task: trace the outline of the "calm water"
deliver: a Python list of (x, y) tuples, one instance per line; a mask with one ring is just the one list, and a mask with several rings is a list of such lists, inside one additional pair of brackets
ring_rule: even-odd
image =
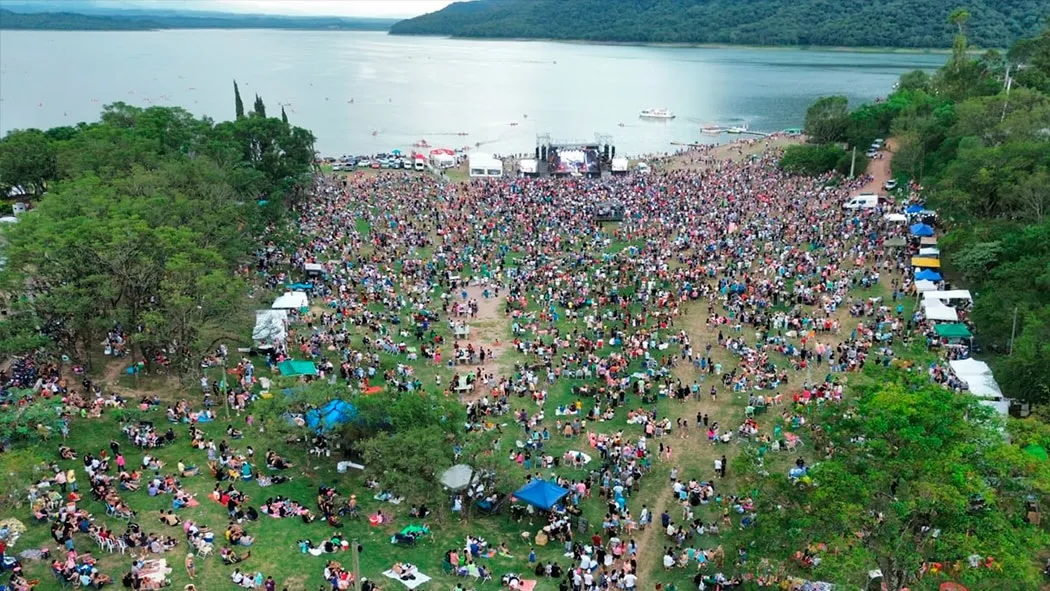
[[(290, 120), (314, 131), (322, 154), (371, 153), (408, 148), (421, 138), (441, 148), (480, 144), (484, 150), (499, 153), (529, 152), (535, 147), (537, 134), (549, 133), (554, 140), (592, 141), (597, 133), (611, 135), (621, 154), (672, 151), (671, 142), (714, 141), (698, 132), (701, 125), (746, 125), (760, 132), (801, 126), (805, 109), (818, 95), (843, 94), (858, 103), (886, 95), (902, 71), (937, 68), (946, 59), (943, 55), (579, 45), (544, 42), (477, 41), (400, 37), (358, 32), (213, 31), (113, 32), (0, 32), (0, 133), (14, 128), (47, 127), (96, 119), (102, 105), (118, 100), (137, 105), (180, 105), (195, 113), (226, 120), (234, 115), (232, 80), (236, 77), (247, 109), (258, 92), (272, 115), (285, 103)], [(671, 122), (640, 121), (639, 110), (664, 107), (679, 115)]]

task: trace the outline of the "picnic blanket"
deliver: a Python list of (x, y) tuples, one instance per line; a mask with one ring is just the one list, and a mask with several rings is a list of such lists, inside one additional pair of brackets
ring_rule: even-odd
[(146, 560), (139, 572), (140, 576), (148, 579), (162, 585), (167, 577), (170, 573), (171, 569), (167, 568), (167, 564), (165, 559)]
[(415, 579), (404, 580), (391, 570), (384, 571), (383, 575), (394, 580), (398, 581), (407, 587), (408, 589), (413, 590), (431, 580), (431, 578), (423, 574), (417, 569), (412, 573)]

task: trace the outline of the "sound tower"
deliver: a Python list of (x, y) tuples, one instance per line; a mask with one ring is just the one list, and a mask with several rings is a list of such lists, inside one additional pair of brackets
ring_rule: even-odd
[(546, 161), (548, 157), (548, 151), (547, 146), (543, 146), (541, 152), (543, 161)]
[(604, 147), (604, 157), (607, 161), (610, 157), (610, 147), (607, 143)]
[(536, 147), (535, 152), (535, 156), (538, 161), (540, 158), (540, 148), (538, 147)]
[(616, 149), (615, 146), (612, 146), (612, 148), (611, 152), (613, 157), (615, 157), (616, 153)]

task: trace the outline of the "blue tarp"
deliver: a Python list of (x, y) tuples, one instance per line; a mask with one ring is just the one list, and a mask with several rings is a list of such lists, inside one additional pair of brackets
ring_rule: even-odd
[(300, 291), (309, 290), (313, 288), (313, 283), (294, 283), (287, 285), (287, 289), (295, 291)]
[(926, 269), (916, 274), (915, 278), (918, 280), (936, 281), (940, 281), (942, 277), (938, 272), (928, 269)]
[(934, 229), (930, 226), (922, 223), (918, 223), (911, 226), (910, 231), (912, 235), (922, 237), (930, 237), (934, 235)]
[(306, 425), (311, 429), (330, 429), (342, 424), (348, 423), (357, 417), (357, 409), (350, 403), (340, 400), (332, 400), (322, 407), (308, 411), (305, 416)]
[(524, 502), (543, 510), (548, 510), (570, 492), (566, 489), (541, 479), (534, 479), (513, 494), (515, 497)]
[(912, 205), (906, 208), (905, 213), (910, 214), (918, 213), (924, 210), (922, 205), (915, 204), (917, 205)]

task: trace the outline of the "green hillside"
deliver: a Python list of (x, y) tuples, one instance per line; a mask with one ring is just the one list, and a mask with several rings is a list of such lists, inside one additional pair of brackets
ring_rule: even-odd
[(0, 8), (0, 29), (13, 30), (102, 30), (107, 31), (173, 29), (284, 29), (307, 30), (388, 30), (393, 20), (332, 17), (294, 17), (259, 15), (240, 15), (217, 13), (195, 14), (159, 14), (140, 13), (123, 15), (113, 14), (84, 14), (67, 12), (21, 13)]
[(946, 22), (953, 9), (964, 7), (972, 14), (967, 33), (971, 44), (984, 47), (1006, 47), (1021, 37), (1035, 35), (1050, 12), (1050, 3), (1045, 0), (479, 0), (452, 4), (441, 11), (402, 21), (393, 26), (391, 34), (420, 35), (443, 35), (484, 38), (526, 38), (615, 42), (819, 46), (930, 48), (950, 48), (954, 29)]

